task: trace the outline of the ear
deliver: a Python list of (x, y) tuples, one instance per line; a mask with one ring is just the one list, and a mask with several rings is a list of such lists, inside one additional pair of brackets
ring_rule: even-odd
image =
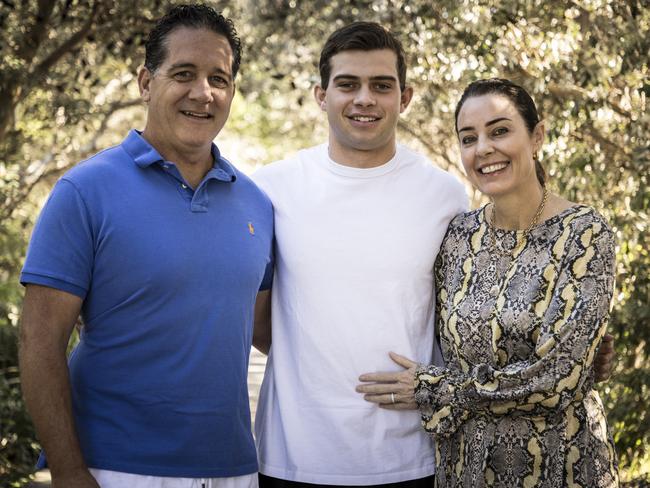
[(142, 67), (138, 74), (138, 85), (141, 97), (144, 102), (149, 102), (150, 98), (150, 87), (152, 76), (151, 72), (145, 67)]
[(532, 134), (533, 146), (533, 153), (535, 154), (541, 150), (544, 141), (545, 131), (545, 121), (541, 119), (537, 124), (534, 129)]
[(322, 111), (326, 111), (326, 90), (321, 87), (321, 86), (317, 84), (317, 85), (314, 86), (314, 92), (313, 90), (314, 97), (316, 101), (319, 105)]
[(413, 88), (409, 86), (407, 86), (402, 92), (400, 98), (400, 113), (403, 113), (411, 102), (413, 95)]

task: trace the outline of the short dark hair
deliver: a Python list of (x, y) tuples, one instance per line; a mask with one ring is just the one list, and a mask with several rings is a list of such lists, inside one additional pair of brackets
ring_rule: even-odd
[(170, 33), (175, 29), (181, 27), (186, 27), (198, 29), (207, 29), (226, 37), (233, 53), (232, 74), (235, 79), (240, 66), (242, 49), (241, 42), (232, 21), (210, 7), (202, 4), (196, 4), (188, 5), (184, 4), (175, 6), (168, 11), (156, 24), (149, 34), (145, 46), (145, 67), (153, 74), (164, 61), (167, 54), (165, 42)]
[(403, 92), (406, 85), (406, 64), (404, 51), (401, 43), (397, 37), (379, 24), (372, 22), (354, 22), (343, 27), (332, 33), (327, 40), (321, 52), (319, 66), (322, 88), (327, 89), (331, 72), (330, 58), (343, 51), (356, 50), (367, 51), (383, 49), (391, 49), (397, 56), (397, 69), (400, 88)]
[[(471, 83), (466, 87), (455, 109), (455, 129), (458, 134), (458, 119), (459, 113), (463, 105), (469, 98), (481, 96), (489, 94), (497, 94), (505, 97), (511, 101), (523, 119), (529, 133), (532, 134), (535, 128), (541, 119), (536, 106), (532, 98), (524, 88), (517, 84), (507, 79), (499, 78), (491, 78), (478, 80)], [(544, 186), (546, 181), (546, 173), (537, 156), (535, 162), (536, 176), (541, 185)]]

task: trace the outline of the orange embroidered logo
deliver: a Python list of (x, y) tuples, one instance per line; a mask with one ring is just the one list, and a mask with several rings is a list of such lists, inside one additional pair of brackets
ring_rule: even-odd
[(252, 222), (248, 222), (248, 228), (249, 232), (251, 235), (255, 235), (255, 230), (253, 226)]

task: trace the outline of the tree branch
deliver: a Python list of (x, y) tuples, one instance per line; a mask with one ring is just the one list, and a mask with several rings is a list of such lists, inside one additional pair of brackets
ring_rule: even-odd
[(618, 114), (627, 118), (631, 118), (631, 113), (627, 110), (623, 109), (618, 103), (610, 98), (608, 99), (600, 99), (596, 97), (593, 97), (584, 89), (574, 85), (561, 85), (552, 81), (548, 83), (547, 87), (550, 93), (559, 98), (564, 99), (573, 97), (585, 101), (589, 101), (593, 103), (606, 103)]
[(32, 81), (31, 86), (39, 82), (42, 76), (46, 74), (52, 66), (57, 63), (59, 59), (76, 47), (80, 42), (92, 32), (92, 28), (96, 18), (99, 8), (99, 2), (94, 2), (88, 19), (82, 27), (59, 46), (34, 68), (30, 77)]
[(39, 0), (34, 24), (24, 37), (24, 39), (16, 53), (20, 58), (24, 60), (29, 64), (33, 59), (42, 43), (45, 36), (48, 22), (51, 16), (56, 2), (52, 0)]
[[(23, 60), (29, 65), (32, 61), (41, 45), (46, 34), (47, 26), (56, 2), (49, 0), (39, 0), (38, 7), (35, 17), (35, 22), (18, 43), (19, 48), (16, 51), (16, 55)], [(7, 131), (14, 123), (14, 110), (19, 100), (23, 99), (25, 91), (23, 87), (25, 76), (10, 76), (5, 79), (3, 84), (0, 88), (0, 140), (4, 137)]]

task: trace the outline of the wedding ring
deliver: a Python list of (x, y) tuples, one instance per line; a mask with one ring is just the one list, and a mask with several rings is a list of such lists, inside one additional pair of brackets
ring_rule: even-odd
[(391, 392), (391, 400), (394, 405), (395, 402), (395, 396), (393, 392)]

